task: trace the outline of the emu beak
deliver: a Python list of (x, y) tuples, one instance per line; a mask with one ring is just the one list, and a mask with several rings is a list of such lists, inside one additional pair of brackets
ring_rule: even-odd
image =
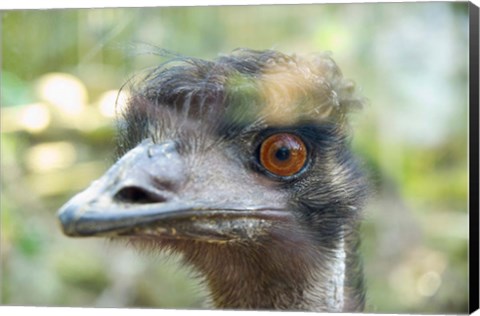
[(185, 179), (185, 172), (182, 160), (176, 150), (173, 142), (154, 144), (149, 140), (145, 140), (115, 163), (105, 174), (84, 191), (76, 195), (59, 210), (58, 216), (64, 233), (69, 236), (150, 236), (169, 238), (182, 238), (208, 240), (223, 240), (242, 239), (261, 232), (265, 227), (276, 221), (285, 221), (289, 213), (278, 208), (266, 207), (259, 205), (236, 205), (232, 203), (192, 200), (186, 201), (178, 198), (174, 188)]

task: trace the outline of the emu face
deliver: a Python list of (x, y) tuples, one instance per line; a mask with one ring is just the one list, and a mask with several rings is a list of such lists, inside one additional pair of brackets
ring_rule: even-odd
[(366, 184), (348, 148), (346, 115), (349, 110), (362, 104), (362, 99), (355, 96), (352, 83), (344, 79), (333, 61), (325, 55), (302, 58), (269, 51), (240, 50), (211, 62), (195, 59), (174, 60), (154, 70), (133, 87), (129, 104), (119, 122), (118, 153), (121, 158), (99, 179), (83, 192), (71, 199), (58, 213), (64, 233), (70, 236), (101, 236), (125, 238), (182, 253), (185, 260), (200, 271), (210, 288), (214, 305), (221, 308), (264, 309), (308, 309), (320, 311), (343, 311), (360, 310), (363, 306), (362, 276), (356, 252), (358, 242), (356, 230), (360, 210), (366, 195)]

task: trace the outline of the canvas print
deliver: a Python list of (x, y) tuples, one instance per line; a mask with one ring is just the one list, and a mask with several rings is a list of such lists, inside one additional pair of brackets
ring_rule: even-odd
[(164, 309), (217, 309), (392, 313), (466, 313), (468, 309), (468, 43), (469, 3), (419, 3), (322, 4), (31, 10), (2, 11), (1, 126), (1, 304), (26, 306), (141, 307)]

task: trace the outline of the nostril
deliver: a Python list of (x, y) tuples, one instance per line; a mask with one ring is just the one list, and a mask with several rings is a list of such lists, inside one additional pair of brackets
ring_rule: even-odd
[(135, 186), (131, 186), (120, 189), (115, 195), (113, 199), (126, 203), (139, 204), (158, 203), (165, 202), (166, 198), (164, 197), (149, 191), (143, 188)]

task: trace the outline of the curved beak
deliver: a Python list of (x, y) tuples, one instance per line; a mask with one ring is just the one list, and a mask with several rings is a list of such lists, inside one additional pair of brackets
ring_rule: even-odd
[(184, 164), (173, 143), (153, 144), (150, 140), (145, 140), (119, 160), (100, 178), (84, 191), (76, 195), (59, 210), (58, 215), (63, 232), (69, 236), (141, 236), (148, 235), (167, 238), (188, 238), (212, 240), (227, 240), (244, 238), (262, 233), (266, 227), (277, 221), (284, 221), (289, 219), (288, 213), (281, 209), (255, 205), (242, 205), (235, 203), (196, 200), (186, 201), (179, 198), (177, 192), (186, 178)]

